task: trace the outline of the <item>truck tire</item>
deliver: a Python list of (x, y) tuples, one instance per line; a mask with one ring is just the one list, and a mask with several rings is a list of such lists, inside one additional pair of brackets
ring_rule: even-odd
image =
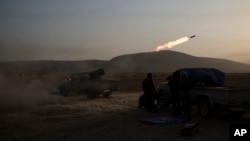
[(108, 97), (109, 97), (112, 92), (111, 90), (107, 91), (104, 91), (103, 93), (103, 97), (107, 98)]
[(209, 118), (210, 117), (212, 112), (211, 107), (211, 105), (208, 99), (204, 98), (203, 98), (199, 100), (198, 108), (200, 116), (204, 118)]

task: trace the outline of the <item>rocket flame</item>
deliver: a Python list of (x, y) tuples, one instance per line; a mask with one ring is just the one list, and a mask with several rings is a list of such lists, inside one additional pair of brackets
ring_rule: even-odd
[(189, 40), (189, 37), (184, 37), (179, 39), (178, 39), (174, 41), (171, 41), (162, 45), (158, 46), (156, 49), (157, 52), (164, 49), (169, 48), (171, 48), (175, 46), (185, 42)]

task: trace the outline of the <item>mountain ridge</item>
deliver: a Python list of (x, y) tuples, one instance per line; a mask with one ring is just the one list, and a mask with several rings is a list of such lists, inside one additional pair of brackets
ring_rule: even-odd
[(122, 72), (122, 71), (127, 72), (125, 71), (132, 72), (130, 71), (141, 72), (145, 72), (145, 70), (149, 72), (171, 72), (177, 69), (182, 68), (216, 68), (226, 72), (250, 72), (250, 65), (238, 62), (225, 59), (214, 58), (204, 57), (196, 57), (188, 54), (172, 51), (166, 50), (168, 51), (153, 52), (139, 53), (123, 55), (115, 57), (108, 61), (108, 64), (106, 68), (107, 69), (115, 68)]
[(204, 57), (198, 57), (183, 53), (179, 52), (172, 51), (166, 50), (168, 51), (152, 52), (145, 52), (121, 55), (114, 57), (109, 60), (78, 60), (74, 61), (56, 60), (48, 60), (26, 61), (0, 62), (0, 72), (44, 72), (42, 73), (51, 72), (71, 72), (69, 73), (78, 72), (86, 72), (94, 70), (100, 68), (104, 68), (106, 72), (167, 72), (171, 72), (181, 68), (216, 68), (221, 70), (225, 72), (236, 72), (243, 73), (250, 72), (250, 65), (239, 62), (229, 60), (225, 59)]

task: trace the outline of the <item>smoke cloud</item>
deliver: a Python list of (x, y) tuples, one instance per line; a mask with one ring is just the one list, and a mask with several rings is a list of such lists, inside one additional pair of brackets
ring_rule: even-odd
[(21, 110), (26, 109), (33, 108), (40, 105), (57, 104), (64, 103), (66, 102), (64, 97), (57, 95), (53, 95), (49, 93), (48, 86), (47, 86), (39, 80), (34, 80), (30, 82), (25, 83), (22, 81), (12, 77), (5, 77), (1, 75), (0, 76), (0, 112), (7, 112)]

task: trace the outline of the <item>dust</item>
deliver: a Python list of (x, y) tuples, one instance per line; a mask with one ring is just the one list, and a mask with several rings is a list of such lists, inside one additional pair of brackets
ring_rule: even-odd
[(28, 82), (20, 80), (18, 77), (6, 77), (2, 75), (0, 75), (0, 112), (7, 112), (20, 110), (33, 108), (37, 106), (43, 105), (54, 104), (61, 104), (66, 102), (65, 98), (59, 95), (53, 95), (51, 94), (48, 86), (40, 80), (38, 79), (33, 80)]

